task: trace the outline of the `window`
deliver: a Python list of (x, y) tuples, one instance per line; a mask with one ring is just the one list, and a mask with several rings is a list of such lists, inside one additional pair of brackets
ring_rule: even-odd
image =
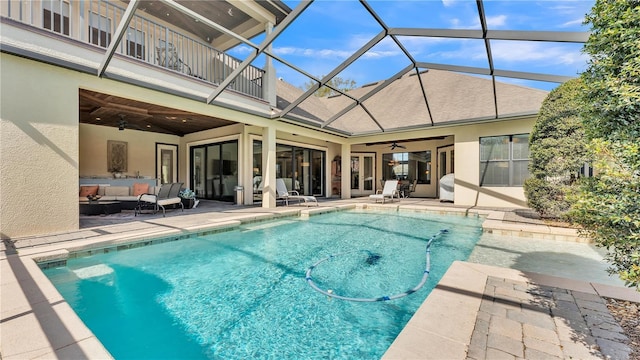
[(529, 150), (528, 139), (530, 134), (520, 134), (518, 135), (512, 135), (488, 137), (480, 138), (480, 186), (522, 186), (524, 181), (528, 176)]
[(389, 153), (383, 154), (382, 162), (383, 164), (383, 180), (395, 179), (412, 181), (416, 178), (418, 184), (431, 184), (431, 150), (407, 153)]
[(101, 15), (94, 13), (90, 13), (89, 32), (89, 38), (91, 43), (106, 48), (109, 44), (111, 40), (111, 19)]
[(69, 35), (69, 4), (60, 0), (52, 0), (48, 1), (43, 1), (43, 27), (52, 31), (66, 35)]
[(145, 60), (145, 40), (144, 33), (141, 31), (133, 28), (129, 28), (127, 35), (127, 55), (140, 59)]

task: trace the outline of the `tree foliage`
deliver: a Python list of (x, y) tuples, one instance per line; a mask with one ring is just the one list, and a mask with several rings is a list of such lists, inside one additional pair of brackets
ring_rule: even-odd
[[(340, 90), (345, 92), (354, 88), (355, 88), (356, 84), (355, 80), (349, 79), (344, 79), (338, 76), (336, 76), (326, 83), (331, 87), (325, 86), (321, 87), (313, 94), (318, 97), (329, 96), (339, 94), (332, 89), (333, 88)], [(318, 83), (312, 80), (304, 84), (303, 89), (306, 90), (310, 89), (318, 85)], [(321, 76), (321, 78), (325, 76)]]
[(569, 209), (570, 203), (566, 195), (573, 188), (577, 186), (576, 182), (579, 171), (587, 160), (586, 143), (580, 115), (579, 97), (582, 91), (582, 82), (578, 79), (574, 79), (563, 84), (550, 93), (542, 104), (538, 117), (530, 136), (530, 159), (529, 168), (531, 177), (525, 181), (524, 188), (529, 206), (545, 217), (561, 218)]
[(596, 176), (583, 182), (575, 198), (576, 202), (570, 212), (571, 218), (583, 228), (583, 232), (593, 238), (597, 244), (608, 250), (607, 259), (612, 265), (610, 271), (617, 273), (626, 284), (640, 290), (640, 2), (636, 0), (598, 0), (585, 20), (592, 25), (591, 34), (584, 48), (584, 52), (590, 55), (589, 67), (581, 76), (585, 86), (583, 97), (585, 104), (583, 119), (586, 134), (590, 142), (590, 150), (595, 159)]

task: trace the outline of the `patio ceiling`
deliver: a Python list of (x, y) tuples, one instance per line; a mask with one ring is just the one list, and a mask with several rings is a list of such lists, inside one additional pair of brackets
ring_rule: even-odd
[[(181, 8), (201, 16), (205, 19), (235, 33), (244, 38), (251, 38), (265, 31), (266, 22), (280, 23), (290, 10), (285, 4), (278, 0), (258, 1), (253, 2), (245, 1), (210, 1), (194, 0), (154, 1), (142, 0), (137, 6), (137, 10), (147, 13), (160, 19), (164, 19), (168, 22), (178, 27), (196, 35), (201, 39), (217, 49), (225, 51), (241, 42), (238, 39), (221, 30), (210, 26), (204, 21), (196, 20)], [(125, 0), (127, 4), (131, 0)]]
[(80, 123), (104, 126), (115, 127), (121, 130), (135, 130), (183, 136), (187, 134), (230, 125), (235, 123), (226, 120), (178, 110), (168, 107), (151, 104), (92, 91), (81, 89), (79, 93), (79, 119)]

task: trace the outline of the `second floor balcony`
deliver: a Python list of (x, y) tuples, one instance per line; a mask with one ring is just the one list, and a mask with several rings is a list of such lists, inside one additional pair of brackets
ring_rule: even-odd
[[(139, 5), (115, 50), (115, 53), (186, 76), (195, 78), (217, 85), (221, 83), (240, 65), (242, 61), (211, 45), (217, 42), (227, 48), (234, 44), (228, 40), (221, 41), (221, 33), (171, 8), (160, 1), (140, 1)], [(116, 29), (124, 18), (128, 2), (99, 0), (9, 0), (0, 2), (0, 11), (3, 19), (23, 24), (51, 34), (83, 43), (89, 46), (107, 49), (115, 39)], [(264, 99), (263, 86), (264, 70), (254, 66), (247, 66), (227, 88), (257, 99)], [(223, 7), (228, 14), (237, 18), (242, 14), (245, 24), (254, 20), (224, 1), (181, 1), (194, 11), (214, 13)], [(257, 20), (253, 28), (258, 30), (260, 25)]]

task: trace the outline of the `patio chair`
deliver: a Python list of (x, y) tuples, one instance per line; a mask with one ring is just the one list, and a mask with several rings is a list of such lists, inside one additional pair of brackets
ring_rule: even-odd
[(416, 191), (417, 179), (414, 179), (410, 185), (408, 190), (407, 197), (411, 197), (411, 194)]
[(276, 189), (277, 197), (285, 201), (287, 207), (289, 204), (289, 200), (298, 200), (299, 203), (304, 202), (307, 207), (311, 203), (315, 203), (316, 206), (319, 206), (317, 199), (313, 196), (301, 195), (295, 190), (288, 191), (285, 183), (282, 178), (276, 178)]
[(182, 187), (183, 183), (166, 183), (161, 185), (160, 189), (157, 194), (141, 194), (138, 199), (138, 202), (134, 211), (135, 212), (135, 216), (144, 209), (152, 208), (154, 214), (158, 212), (159, 208), (161, 208), (163, 212), (163, 217), (166, 216), (165, 207), (169, 205), (175, 205), (179, 204), (184, 212), (184, 206), (181, 199), (178, 195)]
[(384, 183), (384, 187), (382, 191), (378, 190), (376, 194), (369, 195), (369, 199), (374, 199), (377, 203), (380, 199), (384, 205), (386, 199), (393, 201), (394, 197), (401, 198), (397, 189), (398, 185), (398, 180), (388, 180)]
[(156, 47), (158, 64), (166, 68), (180, 72), (185, 72), (189, 75), (193, 75), (192, 74), (191, 68), (181, 60), (178, 54), (177, 49), (172, 43), (168, 43), (160, 39), (160, 46)]

